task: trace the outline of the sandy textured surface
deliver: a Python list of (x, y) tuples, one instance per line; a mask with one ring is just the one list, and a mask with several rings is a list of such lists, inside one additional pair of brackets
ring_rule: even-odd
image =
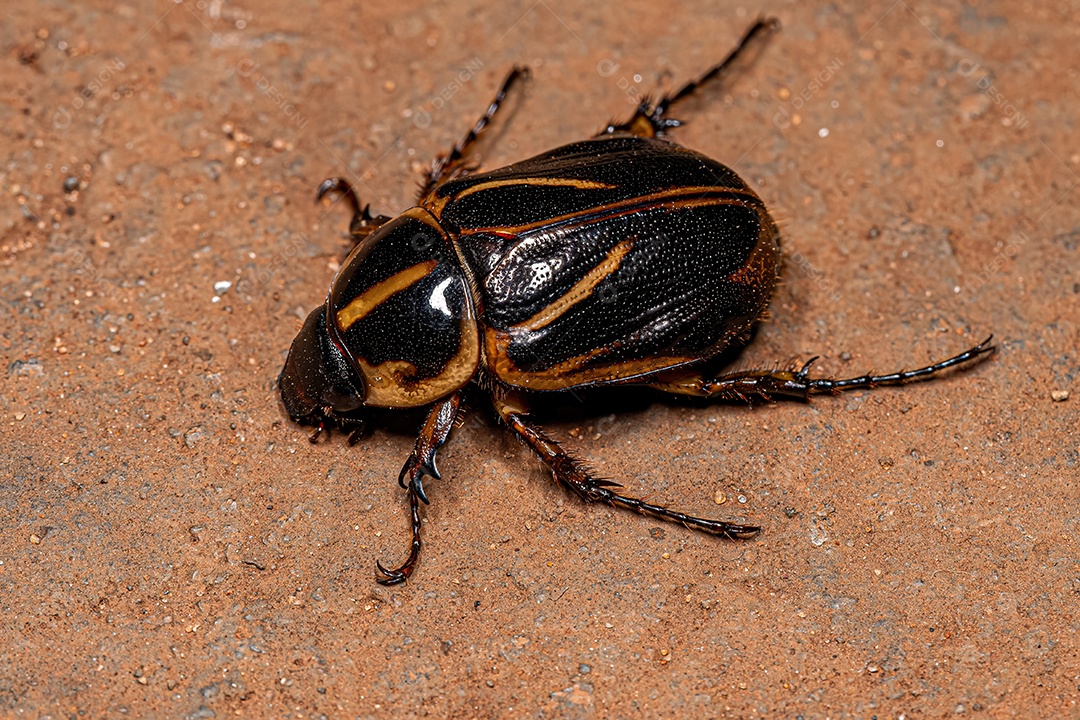
[[(763, 3), (446, 3), (238, 2), (20, 3), (5, 9), (0, 94), (0, 357), (0, 715), (35, 717), (673, 717), (1077, 717), (1079, 696), (1080, 252), (1077, 8), (1066, 3)], [(603, 507), (584, 507), (478, 407), (440, 455), (441, 482), (429, 482), (425, 556), (411, 584), (387, 590), (373, 583), (374, 560), (399, 561), (407, 545), (407, 515), (396, 475), (411, 446), (415, 417), (378, 430), (351, 449), (340, 434), (313, 446), (281, 409), (274, 381), (302, 316), (320, 301), (347, 246), (345, 208), (315, 205), (313, 191), (324, 176), (351, 175), (375, 212), (394, 214), (411, 204), (421, 169), (471, 124), (513, 63), (532, 66), (533, 80), (482, 150), (488, 168), (584, 137), (658, 87), (670, 87), (719, 60), (758, 12), (778, 14), (785, 28), (736, 81), (681, 106), (679, 140), (736, 168), (782, 220), (787, 261), (769, 321), (738, 362), (762, 366), (820, 355), (819, 372), (842, 376), (947, 358), (993, 332), (1000, 348), (994, 359), (935, 383), (755, 408), (672, 403), (639, 394), (618, 405), (567, 406), (546, 415), (548, 427), (630, 490), (696, 513), (759, 523), (765, 531), (751, 542), (726, 542)]]

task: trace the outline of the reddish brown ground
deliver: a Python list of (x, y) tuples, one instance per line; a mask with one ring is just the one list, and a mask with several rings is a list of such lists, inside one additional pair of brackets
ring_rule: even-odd
[[(1052, 3), (981, 2), (739, 6), (734, 3), (397, 3), (383, 11), (341, 2), (106, 2), (15, 4), (6, 9), (0, 70), (2, 330), (0, 497), (0, 715), (35, 717), (715, 716), (917, 718), (950, 715), (1076, 717), (1080, 686), (1078, 504), (1080, 373), (1080, 169), (1076, 16)], [(426, 518), (426, 552), (413, 582), (390, 590), (373, 584), (374, 560), (398, 561), (407, 543), (404, 501), (394, 478), (412, 443), (406, 422), (349, 448), (341, 435), (313, 447), (282, 411), (274, 382), (301, 316), (320, 301), (345, 247), (346, 212), (312, 203), (319, 180), (351, 173), (377, 213), (408, 207), (421, 169), (465, 131), (513, 63), (531, 65), (535, 79), (484, 154), (490, 168), (589, 134), (612, 116), (627, 116), (639, 94), (683, 80), (720, 58), (758, 12), (778, 12), (785, 29), (734, 84), (682, 106), (680, 141), (731, 165), (761, 193), (783, 225), (788, 259), (769, 322), (740, 361), (755, 366), (821, 354), (819, 372), (843, 375), (939, 360), (995, 333), (997, 357), (937, 383), (754, 409), (642, 400), (613, 414), (603, 406), (549, 418), (550, 428), (629, 489), (698, 513), (763, 524), (759, 539), (733, 544), (578, 501), (553, 485), (537, 463), (479, 410), (444, 450)]]

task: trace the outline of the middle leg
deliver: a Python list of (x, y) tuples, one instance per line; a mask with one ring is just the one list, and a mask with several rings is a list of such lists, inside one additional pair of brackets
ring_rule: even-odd
[(771, 33), (779, 28), (779, 21), (775, 18), (760, 18), (745, 33), (735, 49), (721, 62), (709, 70), (699, 78), (688, 82), (677, 91), (663, 96), (654, 106), (647, 97), (640, 105), (630, 121), (619, 124), (611, 123), (597, 136), (625, 132), (644, 137), (664, 137), (668, 130), (681, 126), (681, 122), (666, 115), (670, 107), (696, 91), (702, 86), (717, 78), (723, 77), (757, 37)]
[(438, 186), (464, 173), (469, 169), (465, 163), (466, 152), (496, 115), (508, 92), (518, 80), (529, 77), (529, 70), (525, 67), (514, 67), (505, 79), (499, 90), (486, 111), (464, 138), (455, 145), (448, 154), (442, 155), (436, 159), (428, 176), (419, 189), (418, 198), (421, 202)]

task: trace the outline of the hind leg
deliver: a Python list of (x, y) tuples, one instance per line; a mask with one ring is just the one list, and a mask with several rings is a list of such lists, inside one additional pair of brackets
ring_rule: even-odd
[(659, 379), (648, 386), (670, 393), (706, 397), (719, 400), (732, 400), (751, 401), (755, 399), (768, 400), (786, 398), (806, 401), (814, 394), (835, 394), (845, 390), (868, 389), (880, 386), (899, 385), (914, 381), (936, 379), (944, 370), (973, 361), (993, 353), (996, 348), (990, 344), (992, 336), (973, 348), (941, 362), (916, 369), (878, 375), (869, 374), (858, 377), (838, 380), (825, 378), (811, 380), (808, 376), (809, 368), (816, 358), (811, 359), (799, 370), (770, 371), (756, 370), (735, 372), (709, 378), (693, 373)]

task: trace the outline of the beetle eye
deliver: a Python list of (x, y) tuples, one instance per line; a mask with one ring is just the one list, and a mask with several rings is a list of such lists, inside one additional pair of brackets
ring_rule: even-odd
[(347, 413), (355, 410), (363, 405), (363, 399), (357, 395), (354, 389), (335, 385), (324, 389), (322, 393), (323, 402), (333, 408), (336, 413)]

